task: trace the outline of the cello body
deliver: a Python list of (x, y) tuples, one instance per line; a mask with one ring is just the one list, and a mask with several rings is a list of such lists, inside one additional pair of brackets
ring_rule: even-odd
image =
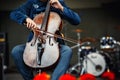
[[(59, 58), (59, 45), (57, 41), (56, 43), (55, 37), (51, 37), (45, 34), (43, 38), (45, 39), (43, 39), (39, 38), (39, 31), (38, 33), (35, 29), (34, 31), (33, 29), (34, 35), (31, 41), (26, 43), (26, 45), (23, 55), (23, 59), (26, 65), (27, 65), (32, 68), (46, 68), (51, 66), (57, 62)], [(61, 20), (60, 16), (56, 13), (54, 12), (50, 12), (49, 19), (48, 18), (48, 22), (47, 26), (48, 25), (45, 29), (46, 32), (51, 32), (49, 33), (55, 34), (56, 31), (60, 29), (59, 28), (61, 24)], [(43, 22), (43, 18), (45, 14), (44, 13), (40, 13), (42, 14), (39, 14), (33, 19), (35, 23), (36, 23), (38, 28), (41, 29), (41, 23)]]

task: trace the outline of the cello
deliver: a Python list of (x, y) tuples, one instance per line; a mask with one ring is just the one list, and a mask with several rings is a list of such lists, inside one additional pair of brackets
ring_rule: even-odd
[[(24, 63), (28, 66), (32, 68), (46, 68), (51, 66), (57, 62), (60, 56), (59, 55), (59, 44), (60, 43), (56, 42), (56, 38), (51, 35), (51, 34), (55, 34), (60, 28), (61, 22), (62, 22), (60, 17), (57, 13), (53, 12), (50, 12), (50, 5), (49, 0), (48, 1), (47, 6), (45, 12), (43, 13), (41, 13), (35, 16), (36, 17), (32, 20), (37, 24), (37, 27), (32, 29), (34, 33), (33, 37), (31, 41), (26, 43), (26, 46), (24, 51), (23, 56)], [(49, 33), (44, 33), (47, 32), (52, 33), (48, 35), (47, 34)]]

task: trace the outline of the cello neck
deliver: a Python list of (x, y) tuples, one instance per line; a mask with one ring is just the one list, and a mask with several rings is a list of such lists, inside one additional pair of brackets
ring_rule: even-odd
[(45, 13), (41, 27), (42, 31), (43, 29), (44, 31), (47, 26), (48, 21), (50, 12), (50, 4), (49, 0), (48, 0), (46, 8)]

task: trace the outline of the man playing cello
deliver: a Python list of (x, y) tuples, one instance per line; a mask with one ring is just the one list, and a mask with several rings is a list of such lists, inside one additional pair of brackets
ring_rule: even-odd
[[(10, 15), (11, 19), (17, 22), (18, 23), (23, 25), (26, 24), (26, 27), (29, 29), (35, 28), (37, 26), (35, 22), (33, 20), (35, 16), (36, 15), (40, 13), (45, 11), (47, 3), (48, 0), (27, 0), (25, 3), (13, 11), (12, 11)], [(78, 14), (70, 9), (64, 2), (64, 0), (50, 0), (51, 8), (50, 6), (50, 11), (58, 13), (60, 15), (61, 19), (65, 19), (66, 20), (70, 23), (74, 25), (78, 25), (80, 22), (80, 18)], [(60, 57), (59, 61), (52, 74), (51, 80), (59, 80), (59, 77), (64, 74), (67, 70), (70, 62), (70, 60), (72, 56), (72, 52), (71, 48), (66, 45), (62, 43), (61, 44), (61, 40), (58, 40), (58, 41), (60, 45)], [(14, 60), (17, 67), (17, 68), (21, 74), (23, 76), (24, 80), (32, 80), (34, 76), (33, 77), (33, 73), (30, 68), (29, 68), (24, 64), (23, 57), (23, 53), (25, 48), (25, 44), (20, 44), (22, 45), (18, 45), (13, 48), (12, 52), (12, 56)], [(33, 37), (33, 32), (31, 31), (28, 38), (28, 43)]]

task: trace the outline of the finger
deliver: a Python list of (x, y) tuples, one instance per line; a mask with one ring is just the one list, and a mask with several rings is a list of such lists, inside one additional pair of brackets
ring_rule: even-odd
[(26, 23), (27, 27), (28, 28), (30, 28), (28, 29), (36, 27), (36, 23), (32, 20), (28, 18), (27, 21), (27, 25)]
[(36, 25), (33, 21), (30, 25), (31, 30), (32, 29), (35, 29), (36, 27)]
[(29, 28), (29, 23), (27, 23), (27, 28)]
[(30, 24), (29, 22), (27, 25), (27, 29), (28, 27), (30, 29), (32, 26), (31, 22)]

